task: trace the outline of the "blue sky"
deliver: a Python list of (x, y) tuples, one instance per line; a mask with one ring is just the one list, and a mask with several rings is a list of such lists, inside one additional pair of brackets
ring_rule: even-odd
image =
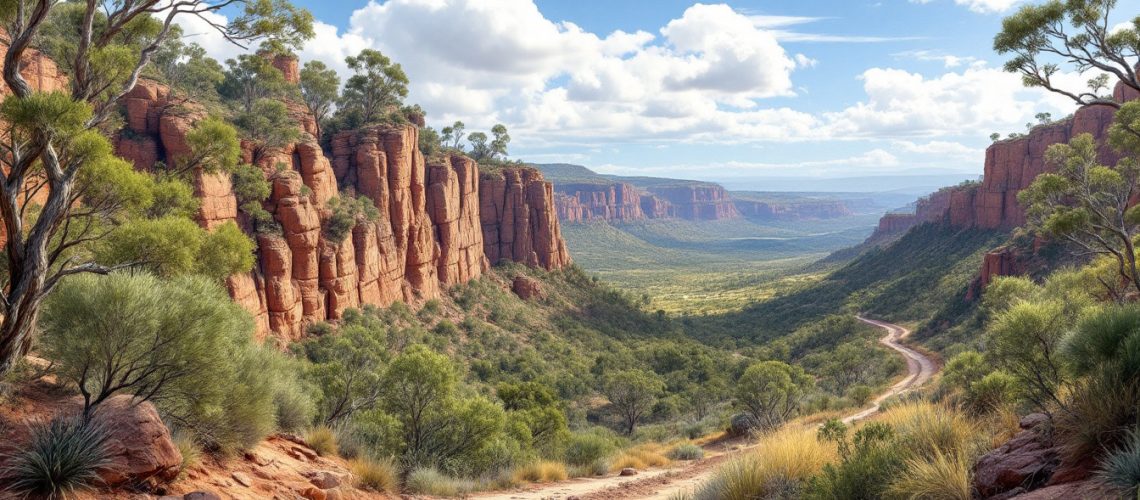
[[(312, 11), (319, 21), (318, 36), (301, 51), (302, 59), (321, 59), (347, 75), (342, 58), (365, 47), (378, 48), (404, 66), (412, 82), (409, 101), (423, 104), (434, 127), (462, 119), (470, 129), (486, 129), (501, 121), (513, 135), (511, 156), (531, 161), (580, 163), (604, 172), (708, 179), (755, 188), (763, 177), (837, 177), (909, 173), (948, 173), (980, 175), (989, 133), (1019, 131), (1040, 110), (1063, 116), (1073, 110), (1063, 99), (1020, 88), (1017, 77), (1000, 71), (1001, 60), (990, 45), (1002, 19), (1023, 3), (1016, 0), (754, 0), (704, 4), (675, 0), (390, 0), (373, 2), (293, 0)], [(1116, 7), (1119, 23), (1140, 12), (1140, 0), (1123, 0)], [(234, 50), (214, 41), (202, 44), (222, 58)], [(1064, 75), (1078, 83), (1089, 75)]]

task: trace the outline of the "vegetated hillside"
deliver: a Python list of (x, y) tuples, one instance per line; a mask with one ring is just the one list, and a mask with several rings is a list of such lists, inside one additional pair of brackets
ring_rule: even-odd
[[(652, 299), (651, 307), (671, 313), (717, 313), (740, 308), (750, 303), (770, 297), (777, 291), (811, 277), (803, 275), (800, 269), (835, 250), (857, 244), (871, 231), (876, 215), (871, 214), (823, 220), (757, 222), (746, 219), (698, 222), (675, 219), (612, 223), (601, 221), (563, 226), (563, 233), (571, 252), (582, 268), (630, 292), (648, 294)], [(821, 270), (813, 269), (809, 274), (818, 274)]]
[(892, 321), (924, 321), (947, 304), (965, 301), (967, 292), (976, 276), (983, 254), (1009, 237), (1001, 230), (966, 229), (962, 230), (939, 224), (926, 224), (913, 229), (896, 242), (885, 247), (872, 249), (823, 277), (804, 286), (736, 312), (717, 316), (689, 318), (694, 333), (707, 341), (717, 343), (758, 344), (780, 337), (827, 315), (863, 312)]

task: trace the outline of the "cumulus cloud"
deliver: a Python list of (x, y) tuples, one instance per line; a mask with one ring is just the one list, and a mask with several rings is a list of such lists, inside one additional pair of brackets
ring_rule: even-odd
[[(572, 23), (548, 20), (530, 0), (390, 0), (370, 3), (355, 11), (345, 30), (318, 21), (315, 36), (300, 52), (302, 60), (319, 59), (347, 77), (344, 58), (366, 48), (377, 48), (404, 66), (412, 82), (409, 101), (423, 105), (433, 126), (461, 119), (472, 129), (486, 129), (496, 122), (507, 124), (517, 144), (532, 150), (564, 146), (577, 148), (636, 143), (748, 144), (801, 141), (868, 141), (880, 146), (855, 156), (800, 165), (816, 169), (849, 166), (893, 166), (919, 155), (969, 159), (978, 152), (946, 138), (978, 137), (1020, 129), (1039, 110), (1061, 116), (1072, 110), (1063, 99), (1023, 88), (1018, 78), (975, 59), (927, 51), (901, 52), (899, 56), (941, 61), (946, 72), (930, 75), (886, 67), (867, 69), (852, 84), (861, 86), (864, 95), (846, 107), (828, 112), (798, 110), (786, 98), (773, 105), (773, 99), (806, 95), (794, 82), (797, 72), (820, 64), (810, 53), (789, 52), (782, 44), (791, 40), (826, 41), (828, 36), (780, 31), (814, 22), (821, 18), (749, 15), (724, 5), (694, 5), (661, 27), (631, 32), (591, 33)], [(187, 28), (214, 57), (231, 57), (240, 50), (209, 34), (209, 30), (189, 18)], [(1059, 74), (1054, 78), (1083, 82), (1086, 76)], [(844, 35), (836, 39), (851, 41), (860, 37)]]
[[(983, 14), (999, 13), (1007, 11), (1025, 0), (954, 0), (955, 4), (966, 7), (971, 11)], [(934, 0), (907, 0), (911, 3), (920, 4), (929, 4)]]

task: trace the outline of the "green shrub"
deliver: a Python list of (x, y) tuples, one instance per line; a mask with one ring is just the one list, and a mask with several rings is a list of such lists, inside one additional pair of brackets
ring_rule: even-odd
[(703, 458), (704, 454), (704, 450), (700, 447), (690, 443), (688, 443), (679, 445), (669, 452), (669, 458), (676, 460), (697, 460)]
[(1137, 496), (1137, 491), (1140, 486), (1140, 432), (1134, 429), (1128, 432), (1128, 437), (1123, 445), (1107, 454), (1100, 462), (1097, 475), (1104, 482), (1119, 489), (1123, 492), (1122, 497), (1132, 498)]
[(569, 440), (565, 454), (565, 461), (572, 466), (587, 466), (609, 458), (618, 450), (612, 439), (596, 433), (574, 433)]
[(860, 406), (868, 404), (875, 394), (874, 389), (866, 385), (854, 385), (847, 390), (847, 395), (855, 404)]
[(417, 468), (408, 474), (405, 485), (407, 490), (411, 493), (445, 497), (454, 497), (468, 494), (475, 489), (471, 482), (458, 479), (448, 476), (433, 468)]
[(251, 446), (275, 428), (274, 400), (279, 385), (295, 379), (295, 369), (288, 366), (279, 353), (256, 345), (252, 340), (253, 320), (216, 282), (200, 277), (179, 277), (166, 281), (144, 273), (113, 273), (107, 276), (81, 275), (65, 281), (50, 297), (42, 319), (44, 356), (55, 361), (60, 377), (78, 386), (87, 396), (88, 411), (116, 393), (136, 393), (153, 400), (162, 415), (194, 433), (197, 441), (212, 449), (231, 450)]
[(17, 495), (47, 498), (63, 498), (78, 490), (90, 488), (99, 481), (99, 472), (111, 464), (110, 455), (106, 445), (109, 436), (101, 425), (78, 418), (59, 417), (45, 424), (38, 424), (31, 428), (30, 443), (7, 456), (6, 465), (0, 473), (0, 482), (6, 485), (4, 490)]

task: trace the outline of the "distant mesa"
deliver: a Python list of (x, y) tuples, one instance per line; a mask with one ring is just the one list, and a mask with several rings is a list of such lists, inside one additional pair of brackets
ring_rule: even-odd
[(787, 194), (743, 191), (732, 193), (717, 183), (665, 178), (605, 175), (597, 173), (584, 166), (569, 164), (536, 164), (537, 168), (554, 183), (555, 204), (559, 219), (565, 223), (579, 223), (593, 221), (628, 222), (655, 219), (672, 219), (698, 221), (728, 220), (743, 218), (767, 221), (810, 219), (826, 219), (846, 216), (855, 213), (848, 201), (832, 196), (796, 196)]

